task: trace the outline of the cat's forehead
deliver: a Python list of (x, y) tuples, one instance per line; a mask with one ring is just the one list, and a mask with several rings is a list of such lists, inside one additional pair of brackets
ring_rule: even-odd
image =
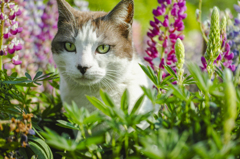
[(81, 26), (91, 20), (92, 21), (96, 21), (101, 19), (109, 13), (105, 12), (101, 12), (103, 11), (95, 12), (92, 11), (88, 12), (81, 12), (78, 11), (74, 12), (74, 15), (75, 19), (80, 26)]
[[(126, 58), (125, 57), (132, 58), (132, 43), (131, 39), (125, 36), (125, 31), (128, 31), (124, 28), (121, 28), (121, 26), (113, 21), (107, 20), (106, 21), (105, 16), (109, 13), (103, 12), (84, 12), (72, 11), (75, 20), (70, 20), (66, 19), (65, 21), (61, 21), (61, 25), (58, 28), (58, 32), (53, 41), (53, 50), (60, 47), (62, 51), (63, 49), (59, 44), (59, 42), (73, 42), (79, 45), (92, 44), (90, 43), (106, 44), (114, 46), (115, 50), (121, 50), (121, 54), (116, 52), (117, 56)], [(53, 52), (62, 52), (56, 50)]]

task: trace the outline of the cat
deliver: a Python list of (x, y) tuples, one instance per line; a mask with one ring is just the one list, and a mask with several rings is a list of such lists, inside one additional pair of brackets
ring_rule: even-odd
[[(134, 104), (143, 93), (141, 86), (149, 87), (149, 81), (140, 66), (141, 60), (137, 53), (135, 52), (132, 39), (132, 27), (134, 11), (134, 4), (133, 0), (123, 0), (118, 3), (113, 10), (108, 13), (104, 12), (85, 12), (79, 11), (73, 8), (64, 0), (57, 0), (59, 13), (58, 27), (58, 31), (52, 42), (52, 46), (53, 58), (60, 73), (60, 89), (62, 101), (71, 104), (73, 100), (79, 107), (84, 107), (90, 112), (97, 110), (87, 99), (85, 95), (94, 96), (100, 99), (99, 92), (101, 88), (111, 96), (115, 103), (120, 103), (121, 97), (126, 88), (128, 89), (130, 96), (130, 101), (129, 112), (133, 108)], [(139, 113), (143, 113), (152, 110), (151, 106), (146, 102), (140, 108)]]

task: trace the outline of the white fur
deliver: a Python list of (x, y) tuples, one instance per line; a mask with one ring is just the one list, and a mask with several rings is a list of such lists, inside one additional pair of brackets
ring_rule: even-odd
[[(148, 87), (149, 85), (147, 78), (142, 70), (139, 65), (140, 61), (138, 57), (134, 57), (130, 62), (128, 58), (120, 58), (115, 55), (111, 50), (106, 54), (99, 54), (95, 52), (96, 48), (101, 44), (101, 37), (97, 37), (96, 33), (93, 29), (89, 21), (82, 29), (76, 39), (75, 44), (77, 51), (76, 53), (70, 52), (65, 51), (58, 54), (53, 54), (54, 60), (59, 68), (61, 81), (60, 82), (60, 88), (62, 101), (71, 104), (72, 100), (80, 107), (85, 107), (91, 112), (97, 110), (87, 99), (84, 95), (94, 96), (100, 99), (99, 91), (102, 89), (106, 91), (119, 106), (120, 104), (121, 96), (126, 88), (129, 90), (130, 96), (130, 103), (129, 112), (133, 107), (137, 99), (144, 93), (139, 86), (144, 86)], [(145, 103), (140, 109), (140, 113), (150, 111), (152, 108), (150, 104)], [(87, 71), (83, 76), (77, 68), (77, 64), (86, 67), (90, 67)]]

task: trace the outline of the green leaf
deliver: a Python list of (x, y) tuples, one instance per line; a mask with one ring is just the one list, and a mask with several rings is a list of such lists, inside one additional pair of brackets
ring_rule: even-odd
[(110, 112), (109, 111), (105, 105), (98, 99), (95, 97), (86, 96), (87, 98), (92, 104), (94, 106), (104, 113), (105, 115), (110, 116), (111, 116)]
[(45, 153), (47, 157), (47, 159), (53, 159), (53, 155), (51, 150), (49, 146), (42, 140), (39, 138), (29, 137), (29, 140), (34, 143), (38, 145), (42, 150), (44, 150)]
[(94, 144), (95, 145), (99, 144), (105, 141), (105, 139), (104, 135), (99, 135), (101, 136), (95, 136), (89, 137), (84, 140), (78, 144), (76, 148), (77, 150), (81, 150), (85, 149), (89, 146)]
[(38, 71), (34, 78), (33, 80), (34, 80), (42, 75), (43, 72), (39, 71), (39, 73)]
[(209, 88), (210, 80), (209, 82), (208, 74), (204, 73), (200, 70), (199, 66), (198, 66), (194, 64), (187, 64), (188, 69), (195, 81), (199, 89), (205, 93), (208, 92)]
[(158, 85), (158, 81), (157, 78), (154, 73), (152, 69), (153, 68), (148, 67), (150, 66), (147, 67), (143, 65), (139, 64), (142, 69), (152, 82), (156, 85)]
[(95, 123), (96, 122), (102, 120), (102, 118), (99, 114), (99, 112), (95, 111), (97, 112), (92, 112), (94, 113), (90, 114), (90, 116), (89, 116), (83, 120), (83, 124)]
[(166, 65), (164, 67), (171, 76), (176, 80), (177, 80), (177, 75), (176, 74), (170, 66)]
[(151, 102), (155, 103), (155, 98), (156, 100), (155, 96), (156, 92), (155, 89), (149, 89), (143, 86), (141, 86), (142, 89), (144, 93), (151, 101)]
[(26, 72), (25, 75), (29, 80), (32, 80), (31, 76)]
[(131, 116), (132, 115), (136, 113), (138, 113), (138, 111), (140, 107), (144, 100), (145, 95), (142, 95), (137, 101), (134, 106), (131, 112)]
[(40, 146), (36, 143), (32, 141), (27, 142), (29, 143), (29, 145), (30, 149), (34, 152), (35, 156), (39, 156), (37, 157), (43, 159), (48, 159), (48, 157), (46, 153), (42, 148), (41, 146)]
[(187, 96), (186, 98), (185, 93), (180, 89), (182, 88), (178, 88), (180, 87), (174, 85), (170, 83), (169, 82), (169, 86), (173, 89), (173, 93), (176, 97), (181, 99), (182, 100), (187, 101)]
[(219, 76), (219, 77), (223, 79), (223, 74), (222, 69), (221, 71), (218, 67), (214, 67), (217, 69), (215, 70), (216, 72)]
[(11, 75), (11, 77), (12, 77), (16, 78), (18, 74), (17, 72), (13, 72)]
[(41, 84), (42, 86), (42, 84), (34, 81), (34, 83), (40, 86)]
[(128, 114), (129, 98), (129, 93), (127, 89), (126, 89), (123, 94), (121, 98), (121, 110), (126, 114)]
[(101, 90), (100, 91), (100, 95), (102, 99), (105, 104), (111, 107), (114, 107), (115, 106), (114, 103), (109, 95), (105, 92)]
[(23, 81), (3, 81), (3, 83), (8, 84), (16, 84), (29, 83), (33, 81), (25, 80)]
[(47, 143), (51, 146), (60, 150), (74, 151), (76, 148), (77, 144), (75, 140), (72, 140), (66, 139), (62, 136), (59, 135), (55, 132), (47, 128), (44, 128), (46, 132), (41, 132), (42, 136), (45, 138)]
[(156, 85), (159, 85), (159, 81), (152, 68), (148, 66), (147, 67), (153, 79), (153, 83)]
[(58, 123), (56, 125), (66, 128), (70, 129), (79, 130), (79, 128), (75, 126), (71, 123), (66, 121), (61, 120), (57, 120)]

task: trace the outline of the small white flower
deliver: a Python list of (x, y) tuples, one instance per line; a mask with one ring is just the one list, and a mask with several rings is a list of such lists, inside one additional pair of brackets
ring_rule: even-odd
[(17, 55), (12, 58), (12, 59), (16, 61), (19, 59), (19, 56)]
[(5, 14), (4, 16), (4, 20), (7, 20), (8, 18), (9, 17)]
[(9, 28), (5, 28), (5, 30), (4, 34), (10, 33), (9, 32)]
[(13, 9), (16, 13), (19, 9), (18, 5), (15, 5)]
[(16, 30), (18, 27), (18, 23), (15, 23), (11, 28), (12, 30)]
[(12, 10), (10, 13), (11, 16), (13, 16), (15, 12)]
[(3, 50), (7, 50), (7, 46), (5, 45), (1, 46), (3, 47)]
[(14, 43), (12, 43), (9, 45), (9, 49), (13, 49), (14, 47)]
[(16, 37), (14, 37), (11, 42), (14, 43), (18, 42), (17, 41)]

